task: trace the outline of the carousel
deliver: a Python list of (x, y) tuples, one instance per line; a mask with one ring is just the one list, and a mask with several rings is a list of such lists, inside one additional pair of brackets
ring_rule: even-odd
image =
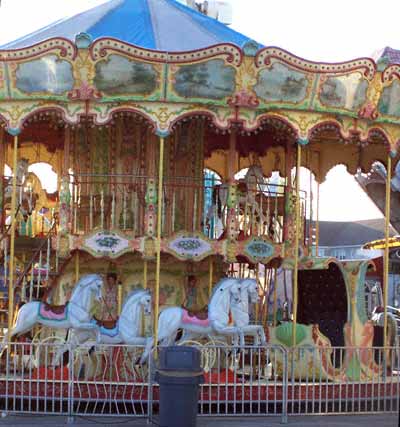
[[(11, 167), (1, 182), (2, 238), (1, 324), (4, 334), (2, 372), (17, 354), (6, 351), (8, 343), (28, 334), (35, 343), (63, 342), (77, 350), (90, 339), (100, 345), (125, 345), (145, 347), (134, 356), (136, 366), (144, 366), (158, 344), (191, 343), (207, 350), (214, 345), (238, 349), (248, 346), (283, 348), (276, 357), (266, 357), (263, 362), (274, 376), (300, 381), (311, 374), (325, 384), (352, 381), (372, 382), (377, 378), (393, 378), (397, 329), (386, 309), (389, 253), (389, 218), (387, 214), (382, 313), (378, 322), (367, 306), (366, 274), (375, 268), (372, 261), (342, 261), (318, 256), (319, 193), (306, 184), (312, 179), (319, 186), (333, 167), (342, 163), (351, 174), (367, 173), (377, 161), (386, 169), (385, 213), (390, 213), (390, 176), (399, 159), (400, 117), (400, 65), (389, 63), (385, 56), (377, 61), (361, 58), (341, 63), (319, 63), (305, 60), (277, 47), (263, 47), (219, 23), (170, 0), (167, 13), (186, 14), (194, 21), (193, 37), (178, 39), (127, 35), (127, 18), (139, 19), (133, 1), (127, 0), (92, 9), (92, 13), (102, 13), (103, 20), (73, 37), (70, 32), (74, 18), (30, 35), (0, 50), (0, 168)], [(57, 190), (51, 194), (30, 166), (37, 164), (49, 164), (57, 177)], [(195, 41), (204, 19), (214, 36)], [(122, 378), (119, 355), (109, 376), (114, 382)], [(94, 380), (88, 363), (75, 374), (81, 378)], [(48, 374), (39, 368), (43, 355), (35, 355), (35, 379)], [(206, 360), (211, 373), (217, 370), (215, 353)], [(22, 386), (8, 389), (8, 393), (21, 393)], [(249, 358), (244, 355), (238, 365), (249, 365)], [(65, 330), (70, 329), (70, 341), (65, 341)], [(375, 355), (379, 347), (385, 363)], [(117, 13), (124, 18), (116, 25)]]

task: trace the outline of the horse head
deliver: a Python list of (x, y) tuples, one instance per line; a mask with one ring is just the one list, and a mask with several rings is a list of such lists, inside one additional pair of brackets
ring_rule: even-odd
[(241, 281), (242, 290), (243, 288), (247, 290), (247, 293), (250, 298), (250, 302), (253, 303), (257, 303), (259, 300), (259, 287), (256, 279), (250, 278), (248, 278)]
[(241, 302), (241, 288), (240, 283), (234, 282), (229, 289), (231, 301), (235, 304), (240, 304)]
[(101, 275), (97, 274), (90, 274), (86, 275), (79, 281), (78, 286), (80, 286), (83, 288), (88, 288), (93, 294), (94, 292), (95, 299), (100, 302), (102, 298), (102, 294), (103, 280)]
[(152, 311), (152, 298), (151, 294), (149, 290), (146, 290), (142, 296), (140, 300), (140, 304), (142, 305), (145, 315), (150, 315)]
[(27, 174), (29, 165), (29, 161), (27, 159), (23, 158), (19, 160), (17, 164), (17, 175), (16, 173), (17, 180), (17, 184), (19, 185), (23, 185), (25, 178)]

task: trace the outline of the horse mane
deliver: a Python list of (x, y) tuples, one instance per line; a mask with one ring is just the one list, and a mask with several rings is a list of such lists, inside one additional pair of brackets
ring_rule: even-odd
[(121, 310), (121, 314), (129, 301), (130, 304), (130, 299), (133, 297), (138, 295), (142, 293), (150, 293), (149, 289), (137, 288), (132, 291), (126, 296), (123, 304)]
[(241, 280), (241, 284), (248, 282), (253, 282), (257, 283), (257, 280), (254, 278), (246, 277), (248, 278), (245, 278)]
[(231, 277), (228, 277), (221, 279), (214, 287), (211, 294), (209, 301), (211, 301), (214, 296), (226, 283), (228, 281), (230, 281), (236, 279)]
[[(95, 273), (90, 273), (92, 274), (87, 274), (80, 278), (76, 284), (72, 292), (71, 299), (73, 294), (74, 296), (76, 292), (77, 293), (78, 293), (88, 286), (95, 278), (99, 278), (101, 277), (100, 275)], [(90, 277), (93, 280), (89, 280)], [(87, 280), (87, 284), (82, 282), (86, 282)]]

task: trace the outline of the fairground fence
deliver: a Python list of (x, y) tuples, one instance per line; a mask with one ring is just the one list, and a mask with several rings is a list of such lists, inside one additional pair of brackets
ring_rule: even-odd
[[(300, 347), (290, 351), (278, 346), (235, 348), (209, 344), (200, 345), (203, 366), (205, 370), (204, 381), (200, 388), (199, 416), (277, 416), (284, 422), (292, 415), (396, 412), (399, 407), (400, 383), (399, 348), (352, 349), (351, 367), (352, 379), (339, 368), (345, 361), (348, 348), (322, 348)], [(156, 369), (153, 354), (144, 366), (138, 363), (143, 348), (135, 346), (83, 346), (76, 348), (58, 343), (43, 342), (39, 343), (10, 343), (3, 351), (0, 361), (0, 409), (3, 415), (29, 413), (54, 415), (77, 416), (141, 417), (150, 418), (157, 416), (159, 403), (159, 387), (153, 380)], [(376, 363), (374, 372), (366, 379), (365, 372), (354, 362), (366, 356), (366, 351), (373, 355)], [(328, 361), (334, 367), (332, 377), (326, 376), (320, 368), (322, 360)]]

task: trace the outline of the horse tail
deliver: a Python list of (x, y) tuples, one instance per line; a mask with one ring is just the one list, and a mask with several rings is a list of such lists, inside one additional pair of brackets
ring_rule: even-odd
[(3, 352), (7, 347), (8, 339), (9, 335), (9, 331), (7, 329), (7, 331), (4, 335), (3, 339), (0, 343), (0, 359), (1, 357)]

